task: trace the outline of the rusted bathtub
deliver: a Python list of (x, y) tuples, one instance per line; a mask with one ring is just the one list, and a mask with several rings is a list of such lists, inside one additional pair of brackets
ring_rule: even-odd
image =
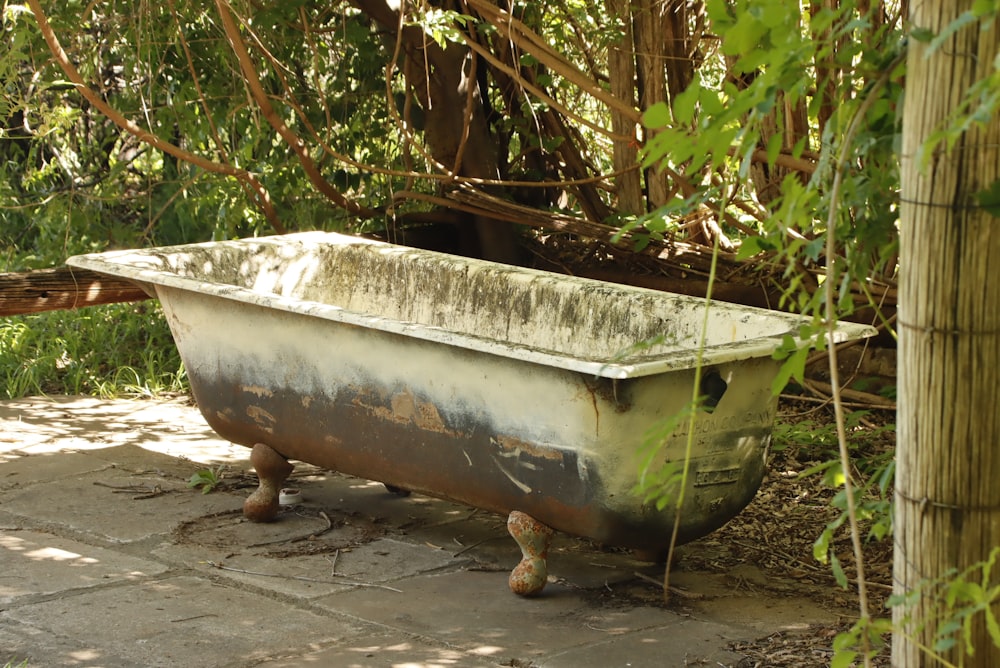
[[(188, 373), (196, 402), (214, 431), (236, 443), (251, 446), (262, 487), (249, 498), (245, 512), (254, 519), (269, 519), (277, 509), (277, 494), (293, 459), (411, 490), (511, 515), (511, 528), (525, 551), (530, 591), (544, 583), (544, 554), (549, 528), (611, 544), (659, 552), (669, 543), (674, 512), (656, 512), (631, 491), (637, 482), (638, 452), (651, 430), (690, 403), (704, 300), (546, 273), (327, 233), (303, 234), (73, 257), (68, 264), (135, 280), (160, 298)], [(730, 519), (751, 500), (762, 479), (776, 404), (769, 387), (781, 363), (770, 357), (784, 335), (797, 332), (802, 320), (793, 315), (716, 303), (710, 308), (702, 387), (714, 407), (699, 413), (679, 535), (681, 542), (704, 536)], [(683, 459), (687, 425), (670, 435), (662, 452), (664, 459)], [(871, 335), (874, 329), (841, 323), (837, 340)]]

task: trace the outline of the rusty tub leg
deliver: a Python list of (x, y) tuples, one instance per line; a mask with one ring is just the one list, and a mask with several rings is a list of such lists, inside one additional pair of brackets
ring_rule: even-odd
[(294, 467), (287, 459), (270, 447), (262, 443), (258, 443), (253, 446), (251, 454), (251, 460), (259, 479), (259, 486), (244, 502), (243, 513), (246, 518), (255, 522), (265, 522), (273, 520), (277, 515), (279, 508), (279, 492), (284, 482), (292, 471)]
[(507, 523), (508, 531), (518, 544), (522, 553), (522, 559), (509, 575), (509, 586), (514, 593), (523, 596), (531, 596), (541, 592), (547, 582), (547, 554), (553, 533), (552, 529), (523, 512), (514, 510), (510, 513)]

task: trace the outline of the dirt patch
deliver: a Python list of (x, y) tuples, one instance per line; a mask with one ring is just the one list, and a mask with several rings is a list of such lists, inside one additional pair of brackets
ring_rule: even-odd
[[(823, 467), (836, 458), (832, 409), (783, 398), (778, 419), (782, 426), (776, 432), (775, 450), (771, 454), (767, 476), (754, 500), (745, 510), (715, 533), (681, 548), (675, 573), (707, 573), (719, 575), (734, 591), (808, 600), (841, 621), (833, 624), (811, 624), (761, 637), (753, 642), (736, 643), (730, 648), (748, 657), (738, 668), (829, 666), (835, 635), (849, 629), (858, 617), (857, 573), (846, 523), (834, 532), (830, 543), (848, 581), (848, 589), (841, 588), (829, 563), (823, 564), (814, 557), (814, 545), (828, 525), (842, 514), (831, 502), (839, 489), (830, 486)], [(894, 447), (894, 432), (888, 424), (892, 413), (859, 415), (849, 437), (856, 467), (852, 472), (854, 481), (862, 484), (877, 474), (877, 466), (887, 461)], [(884, 606), (892, 590), (892, 538), (864, 541), (865, 574), (872, 617), (887, 617), (892, 613)], [(874, 486), (862, 498), (868, 508), (876, 508), (883, 497)], [(867, 536), (878, 517), (876, 513), (862, 521), (863, 536)], [(887, 648), (873, 661), (875, 666), (889, 666)], [(721, 596), (710, 605), (726, 607), (730, 601)]]

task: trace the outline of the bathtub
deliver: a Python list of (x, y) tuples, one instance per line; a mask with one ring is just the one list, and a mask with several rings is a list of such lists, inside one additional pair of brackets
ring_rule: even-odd
[[(308, 232), (282, 236), (75, 256), (67, 264), (135, 281), (160, 299), (186, 368), (195, 400), (208, 423), (222, 438), (251, 447), (261, 484), (244, 507), (251, 519), (268, 520), (276, 514), (278, 490), (296, 460), (387, 484), (388, 489), (413, 491), (509, 515), (509, 526), (522, 548), (531, 589), (544, 584), (545, 555), (551, 530), (655, 553), (668, 546), (676, 517), (671, 508), (659, 512), (635, 493), (644, 443), (661, 440), (657, 464), (683, 461), (689, 428), (687, 421), (665, 434), (662, 425), (691, 402), (699, 339), (706, 313), (703, 299), (514, 267), (329, 233)], [(716, 302), (709, 308), (700, 393), (707, 397), (694, 422), (693, 450), (677, 532), (680, 543), (696, 539), (723, 525), (750, 502), (762, 479), (777, 402), (770, 389), (781, 363), (771, 356), (786, 335), (796, 336), (804, 320), (794, 315)], [(839, 322), (835, 342), (873, 335), (871, 327)]]

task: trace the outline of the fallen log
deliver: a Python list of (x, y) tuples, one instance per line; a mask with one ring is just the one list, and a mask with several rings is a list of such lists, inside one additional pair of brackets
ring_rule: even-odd
[(150, 295), (132, 282), (86, 270), (64, 266), (56, 268), (14, 273), (0, 273), (0, 316), (6, 316), (122, 302), (131, 302), (149, 299)]

